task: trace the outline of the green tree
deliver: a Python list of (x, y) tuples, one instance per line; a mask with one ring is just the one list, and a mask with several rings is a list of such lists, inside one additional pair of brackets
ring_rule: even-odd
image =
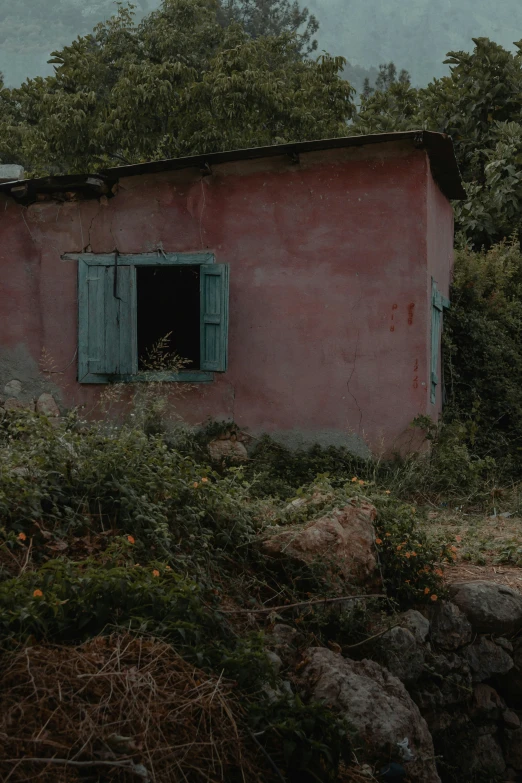
[(308, 55), (317, 49), (317, 41), (313, 38), (319, 28), (319, 23), (314, 15), (306, 8), (301, 9), (297, 0), (221, 0), (221, 7), (219, 15), (224, 24), (229, 24), (233, 21), (239, 22), (243, 28), (251, 37), (256, 38), (263, 36), (277, 36), (287, 32), (296, 36), (298, 50), (301, 55)]
[(398, 84), (411, 86), (411, 78), (409, 72), (403, 68), (397, 77), (397, 67), (393, 61), (386, 64), (380, 64), (378, 73), (375, 80), (375, 84), (372, 88), (369, 77), (364, 79), (362, 94), (363, 98), (366, 100), (376, 92), (385, 92), (398, 83)]
[(506, 472), (520, 477), (522, 448), (522, 405), (520, 393), (522, 382), (522, 354), (520, 336), (522, 329), (522, 255), (517, 242), (505, 242), (481, 252), (472, 252), (467, 247), (457, 251), (452, 292), (452, 306), (445, 317), (444, 338), (444, 378), (448, 405), (445, 414), (447, 420), (465, 423), (469, 445), (477, 454), (493, 456)]
[(517, 43), (517, 51), (513, 54), (486, 38), (474, 39), (474, 49), (471, 53), (450, 52), (446, 61), (451, 67), (449, 76), (435, 80), (422, 90), (412, 89), (406, 77), (397, 79), (395, 70), (381, 65), (380, 89), (366, 89), (362, 97), (361, 106), (353, 127), (355, 133), (363, 133), (424, 128), (452, 135), (468, 198), (455, 204), (456, 226), (460, 241), (470, 243), (474, 248), (488, 247), (522, 229), (522, 42)]
[(411, 87), (409, 80), (391, 82), (385, 89), (373, 89), (367, 84), (361, 96), (361, 102), (358, 114), (353, 127), (354, 133), (376, 133), (409, 130), (413, 128), (418, 128), (420, 124), (418, 118), (420, 110), (419, 90)]
[[(29, 80), (16, 90), (2, 92), (6, 110), (0, 124), (0, 133), (13, 156), (33, 173), (82, 171), (129, 162), (346, 134), (346, 123), (354, 114), (353, 89), (340, 75), (345, 60), (324, 55), (316, 61), (296, 56), (296, 37), (289, 33), (253, 38), (236, 22), (224, 28), (218, 18), (218, 8), (214, 0), (164, 0), (161, 7), (136, 24), (131, 10), (121, 7), (117, 15), (96, 27), (93, 33), (52, 54), (55, 73), (52, 77)], [(5, 157), (7, 153), (5, 146), (0, 152)]]
[(468, 195), (466, 202), (456, 204), (457, 225), (463, 237), (476, 247), (489, 246), (521, 229), (522, 190), (522, 58), (520, 41), (514, 54), (486, 38), (474, 39), (474, 52), (450, 52), (446, 61), (451, 67), (450, 76), (433, 82), (421, 92), (422, 116), (425, 124), (432, 129), (450, 134), (454, 140), (459, 163)]

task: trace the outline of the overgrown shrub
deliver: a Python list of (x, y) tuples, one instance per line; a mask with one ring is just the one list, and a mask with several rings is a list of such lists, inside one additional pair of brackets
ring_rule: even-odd
[(0, 638), (5, 646), (32, 641), (72, 644), (80, 643), (101, 633), (121, 629), (158, 637), (168, 641), (188, 660), (204, 668), (221, 671), (247, 690), (255, 690), (274, 678), (263, 647), (262, 637), (252, 633), (239, 638), (220, 611), (215, 591), (205, 590), (197, 583), (172, 571), (170, 567), (158, 562), (143, 566), (133, 564), (133, 558), (114, 551), (120, 544), (116, 541), (111, 555), (122, 564), (100, 564), (95, 558), (77, 563), (67, 560), (50, 561), (37, 570), (24, 572), (20, 577), (0, 583)]
[(249, 491), (238, 470), (231, 469), (219, 477), (207, 464), (200, 465), (192, 458), (169, 447), (161, 436), (147, 435), (140, 427), (93, 425), (79, 431), (74, 420), (56, 429), (47, 419), (24, 411), (7, 412), (0, 427), (0, 516), (5, 531), (32, 537), (43, 544), (49, 536), (60, 541), (67, 536), (112, 530), (132, 535), (143, 549), (143, 558), (181, 556), (189, 550), (191, 559), (208, 559), (210, 550), (232, 549), (253, 535), (256, 523), (255, 507), (248, 503)]
[(288, 695), (270, 702), (259, 702), (251, 707), (249, 714), (250, 722), (254, 731), (263, 733), (263, 742), (272, 759), (279, 768), (287, 771), (289, 783), (312, 783), (319, 780), (325, 783), (337, 781), (341, 762), (348, 763), (351, 759), (351, 742), (349, 727), (341, 717), (336, 715), (325, 705), (317, 703), (306, 704), (296, 695)]
[(519, 479), (522, 475), (522, 316), (522, 254), (517, 240), (493, 246), (488, 252), (473, 252), (468, 249), (457, 250), (451, 295), (451, 308), (445, 316), (443, 341), (444, 345), (444, 378), (447, 401), (445, 420), (449, 422), (459, 421), (465, 428), (465, 442), (480, 457), (490, 456), (494, 458), (504, 481), (510, 476)]

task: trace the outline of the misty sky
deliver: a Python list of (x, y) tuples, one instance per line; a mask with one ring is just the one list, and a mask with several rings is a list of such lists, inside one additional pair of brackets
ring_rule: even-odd
[[(486, 36), (507, 47), (522, 37), (522, 0), (444, 0), (308, 0), (307, 5), (320, 21), (319, 48), (334, 54), (341, 54), (354, 64), (368, 68), (393, 59), (399, 68), (407, 68), (412, 75), (414, 84), (421, 85), (448, 71), (442, 63), (446, 52), (452, 49), (471, 50), (473, 37)], [(51, 73), (51, 66), (45, 65), (50, 52), (67, 44), (78, 34), (84, 34), (116, 4), (109, 0), (0, 0), (0, 68), (9, 87), (18, 84), (27, 77)], [(138, 4), (143, 11), (157, 7), (160, 0), (138, 0)]]

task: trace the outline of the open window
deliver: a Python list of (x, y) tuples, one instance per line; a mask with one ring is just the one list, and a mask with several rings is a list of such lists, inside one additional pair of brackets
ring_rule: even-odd
[[(79, 315), (78, 380), (83, 383), (104, 383), (112, 381), (163, 380), (198, 382), (212, 381), (214, 372), (224, 372), (227, 367), (229, 266), (215, 263), (212, 254), (184, 254), (102, 255), (84, 254), (79, 256)], [(176, 355), (184, 360), (183, 369), (150, 369), (150, 353), (160, 340), (166, 355)]]
[(450, 302), (438, 290), (436, 282), (432, 278), (432, 308), (431, 331), (431, 387), (430, 400), (433, 405), (436, 401), (437, 386), (439, 385), (439, 368), (441, 360), (441, 350), (440, 352), (443, 315), (443, 310), (450, 308)]

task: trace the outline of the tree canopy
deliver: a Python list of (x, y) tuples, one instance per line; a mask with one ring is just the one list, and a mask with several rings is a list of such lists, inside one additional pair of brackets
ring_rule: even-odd
[(137, 23), (130, 8), (120, 7), (118, 14), (60, 51), (53, 52), (54, 76), (27, 80), (19, 89), (1, 90), (0, 155), (4, 162), (20, 162), (30, 173), (85, 171), (122, 163), (345, 134), (347, 121), (354, 115), (353, 89), (341, 76), (344, 60), (326, 55), (314, 60), (302, 56), (300, 49), (303, 41), (287, 30), (277, 35), (253, 37), (237, 21), (223, 26), (215, 0), (164, 0), (160, 8)]
[(397, 80), (384, 88), (368, 91), (362, 96), (361, 107), (353, 127), (354, 132), (362, 133), (423, 128), (448, 133), (453, 139), (468, 198), (455, 204), (456, 224), (460, 239), (477, 248), (488, 246), (521, 230), (522, 224), (522, 42), (517, 43), (517, 52), (512, 53), (486, 38), (475, 39), (473, 52), (450, 52), (446, 61), (450, 66), (450, 75), (433, 81), (424, 89), (415, 89), (405, 80)]
[(297, 0), (220, 0), (220, 7), (218, 14), (225, 24), (229, 24), (233, 21), (239, 22), (248, 35), (254, 38), (265, 36), (276, 36), (286, 33), (295, 34), (298, 51), (302, 54), (309, 54), (317, 49), (317, 41), (313, 38), (319, 28), (319, 23), (314, 15), (310, 14), (307, 8), (301, 9)]

